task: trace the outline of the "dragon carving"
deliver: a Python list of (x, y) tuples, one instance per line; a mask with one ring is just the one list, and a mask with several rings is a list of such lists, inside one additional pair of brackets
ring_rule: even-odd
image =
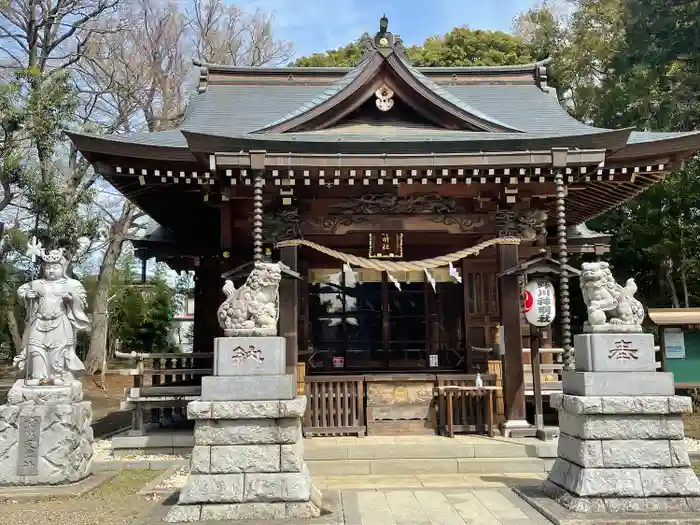
[(219, 308), (217, 313), (219, 322), (226, 336), (277, 336), (277, 323), (279, 315), (279, 284), (281, 280), (281, 270), (279, 265), (274, 263), (256, 262), (252, 271), (247, 278), (245, 283), (236, 289), (232, 281), (228, 280), (224, 284), (223, 289), (226, 299)]
[(587, 307), (588, 315), (588, 320), (585, 324), (584, 331), (591, 332), (641, 332), (643, 319), (645, 315), (643, 305), (634, 296), (637, 290), (637, 286), (632, 278), (628, 279), (624, 287), (618, 284), (613, 277), (609, 264), (605, 262), (595, 262), (593, 263), (583, 263), (580, 278), (580, 285), (584, 301)]

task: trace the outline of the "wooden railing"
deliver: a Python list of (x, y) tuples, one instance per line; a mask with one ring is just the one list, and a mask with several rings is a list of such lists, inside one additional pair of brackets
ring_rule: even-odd
[(185, 418), (184, 411), (187, 403), (198, 398), (201, 393), (200, 377), (212, 374), (212, 368), (194, 368), (198, 359), (212, 359), (212, 353), (129, 353), (117, 352), (115, 357), (131, 359), (136, 364), (135, 368), (119, 370), (120, 374), (133, 376), (133, 386), (125, 391), (126, 398), (120, 407), (132, 410), (132, 424), (131, 435), (142, 435), (144, 431), (144, 411), (150, 411), (149, 423), (158, 425), (171, 421), (176, 417)]
[(307, 398), (307, 408), (303, 428), (305, 437), (320, 436), (356, 435), (363, 437), (366, 433), (366, 427), (364, 406), (364, 376), (305, 376), (305, 391)]
[(489, 389), (476, 388), (476, 375), (471, 374), (437, 376), (436, 393), (438, 397), (438, 432), (443, 435), (458, 432), (486, 433), (492, 436), (495, 430), (494, 423), (494, 405), (495, 397), (492, 392), (496, 389), (496, 377), (492, 375), (481, 375), (482, 383)]
[[(563, 352), (563, 348), (539, 348), (541, 387), (543, 395), (547, 396), (552, 393), (562, 391), (562, 381), (563, 363), (554, 363)], [(525, 361), (524, 368), (525, 396), (534, 396), (532, 366), (530, 362), (530, 348), (523, 348)]]

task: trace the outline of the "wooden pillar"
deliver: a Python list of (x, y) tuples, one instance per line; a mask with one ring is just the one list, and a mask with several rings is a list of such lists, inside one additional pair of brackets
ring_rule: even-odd
[(220, 258), (219, 272), (222, 274), (234, 268), (236, 265), (233, 249), (233, 205), (232, 201), (224, 201), (219, 209), (220, 213), (220, 256), (228, 251), (228, 258)]
[[(279, 291), (280, 295), (279, 332), (286, 340), (286, 374), (295, 374), (298, 360), (299, 336), (298, 338), (299, 315), (299, 282), (295, 279), (283, 279), (280, 283)], [(291, 270), (298, 271), (298, 250), (297, 246), (288, 246), (280, 248), (280, 262), (288, 266)]]
[[(527, 427), (525, 407), (523, 356), (520, 322), (520, 290), (517, 276), (501, 277), (499, 287), (500, 297), (501, 323), (503, 327), (504, 348), (503, 367), (503, 387), (506, 417), (504, 425), (504, 435), (509, 435), (510, 429)], [(518, 265), (518, 245), (498, 245), (499, 272), (501, 272)]]
[[(217, 310), (221, 302), (220, 277), (220, 266), (218, 260), (211, 257), (201, 257), (199, 265), (195, 270), (195, 300), (193, 352), (213, 352), (213, 339), (219, 336), (219, 328), (217, 316)], [(197, 360), (196, 368), (205, 368), (211, 366), (212, 360)]]
[(205, 291), (206, 277), (204, 274), (206, 268), (201, 267), (202, 258), (200, 258), (198, 263), (195, 268), (194, 273), (194, 289), (193, 293), (194, 297), (193, 344), (193, 352), (197, 353), (205, 351), (206, 345), (204, 328), (206, 316), (205, 306), (206, 298)]
[[(560, 274), (560, 284), (559, 288), (560, 298), (560, 320), (562, 339), (564, 370), (572, 370), (574, 366), (574, 350), (571, 344), (571, 339), (569, 285), (569, 278), (566, 270), (562, 270)], [(565, 198), (567, 191), (564, 181), (564, 177), (561, 170), (557, 170), (555, 174), (556, 193), (557, 229), (558, 255), (560, 264), (568, 264), (567, 235)]]
[(472, 356), (470, 335), (470, 323), (469, 300), (470, 294), (469, 285), (467, 257), (461, 260), (462, 272), (462, 280), (463, 312), (462, 310), (464, 328), (463, 333), (466, 372), (471, 374), (472, 368)]
[(298, 263), (299, 272), (302, 277), (298, 284), (299, 296), (299, 321), (298, 325), (299, 345), (304, 363), (308, 358), (309, 354), (310, 338), (309, 299), (309, 282), (310, 278), (307, 260), (299, 260)]

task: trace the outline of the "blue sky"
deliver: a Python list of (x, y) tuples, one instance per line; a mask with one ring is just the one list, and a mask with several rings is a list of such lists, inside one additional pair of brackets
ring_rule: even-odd
[(468, 25), (473, 28), (510, 31), (514, 16), (538, 2), (531, 0), (386, 0), (382, 2), (374, 0), (239, 0), (236, 4), (250, 8), (259, 8), (275, 14), (274, 32), (276, 37), (293, 42), (295, 46), (295, 57), (303, 56), (339, 47), (357, 38), (365, 31), (372, 33), (378, 29), (379, 19), (384, 13), (389, 19), (389, 29), (402, 37), (407, 45), (420, 44), (429, 36), (445, 33), (455, 26)]

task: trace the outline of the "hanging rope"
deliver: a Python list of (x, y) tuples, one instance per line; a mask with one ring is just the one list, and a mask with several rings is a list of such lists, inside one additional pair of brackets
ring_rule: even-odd
[(522, 240), (517, 237), (502, 237), (488, 240), (471, 247), (443, 256), (415, 261), (393, 261), (365, 258), (337, 251), (323, 246), (311, 241), (303, 239), (288, 240), (277, 243), (277, 248), (293, 246), (306, 246), (355, 267), (393, 272), (429, 270), (449, 265), (469, 256), (475, 255), (484, 249), (494, 245), (518, 245)]

